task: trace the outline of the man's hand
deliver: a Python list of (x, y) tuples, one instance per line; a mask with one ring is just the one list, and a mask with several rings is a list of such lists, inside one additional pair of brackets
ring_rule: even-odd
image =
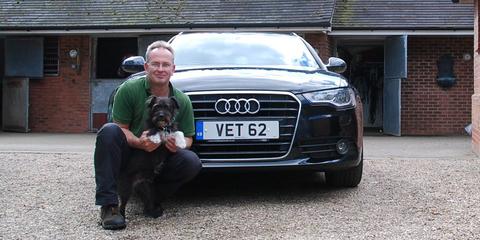
[(177, 152), (177, 148), (176, 143), (175, 136), (171, 135), (169, 135), (166, 137), (165, 146), (169, 151), (173, 153)]
[(160, 143), (157, 144), (153, 142), (149, 139), (147, 135), (148, 131), (144, 131), (140, 137), (139, 140), (140, 144), (140, 148), (147, 152), (151, 152), (155, 150), (155, 149), (159, 147)]

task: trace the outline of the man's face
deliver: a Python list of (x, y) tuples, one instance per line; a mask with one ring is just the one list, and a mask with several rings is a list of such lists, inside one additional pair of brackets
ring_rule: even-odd
[(151, 85), (159, 85), (164, 86), (168, 83), (175, 70), (175, 66), (173, 62), (173, 56), (171, 52), (166, 49), (162, 48), (157, 48), (150, 52), (148, 63), (147, 61), (144, 66), (144, 67)]

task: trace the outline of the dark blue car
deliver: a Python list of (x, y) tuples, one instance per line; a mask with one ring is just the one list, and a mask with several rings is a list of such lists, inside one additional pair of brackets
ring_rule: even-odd
[[(312, 47), (298, 35), (278, 33), (212, 32), (214, 33), (182, 33), (169, 40), (175, 51), (176, 72), (171, 80), (174, 86), (185, 92), (191, 99), (193, 105), (196, 124), (196, 134), (192, 148), (200, 157), (205, 169), (227, 170), (232, 169), (293, 169), (325, 172), (327, 183), (333, 186), (355, 187), (361, 182), (363, 162), (363, 128), (362, 103), (354, 88), (338, 73), (346, 69), (345, 62), (337, 58), (330, 58), (329, 64), (324, 65)], [(125, 68), (133, 62), (125, 61)]]

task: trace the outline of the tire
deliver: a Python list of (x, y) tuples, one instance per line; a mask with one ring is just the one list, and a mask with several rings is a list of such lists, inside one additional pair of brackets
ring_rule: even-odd
[(116, 87), (112, 92), (109, 97), (107, 109), (107, 122), (113, 122), (113, 118), (112, 114), (114, 98), (119, 87)]
[(337, 171), (333, 171), (325, 172), (325, 176), (327, 185), (334, 187), (355, 187), (361, 182), (363, 170), (363, 153), (361, 159), (361, 160), (358, 166), (349, 169)]

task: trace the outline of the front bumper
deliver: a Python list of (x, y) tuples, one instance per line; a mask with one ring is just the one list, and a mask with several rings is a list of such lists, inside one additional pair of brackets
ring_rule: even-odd
[(320, 162), (316, 162), (310, 158), (287, 159), (283, 160), (254, 162), (255, 161), (243, 162), (208, 162), (202, 161), (202, 166), (205, 171), (218, 170), (291, 170), (327, 171), (346, 169), (357, 166), (361, 160), (361, 154), (357, 155), (350, 155), (337, 159), (333, 159)]
[[(331, 171), (346, 169), (357, 166), (361, 161), (363, 149), (363, 128), (361, 103), (359, 101), (356, 108), (344, 110), (337, 110), (327, 106), (310, 106), (303, 98), (301, 100), (303, 108), (298, 123), (296, 132), (290, 152), (285, 156), (279, 159), (258, 160), (252, 159), (243, 160), (235, 159), (230, 160), (226, 159), (220, 161), (203, 159), (202, 163), (205, 170), (265, 170), (269, 169), (290, 170)], [(343, 141), (348, 147), (348, 152), (341, 154), (337, 150), (337, 143)]]

